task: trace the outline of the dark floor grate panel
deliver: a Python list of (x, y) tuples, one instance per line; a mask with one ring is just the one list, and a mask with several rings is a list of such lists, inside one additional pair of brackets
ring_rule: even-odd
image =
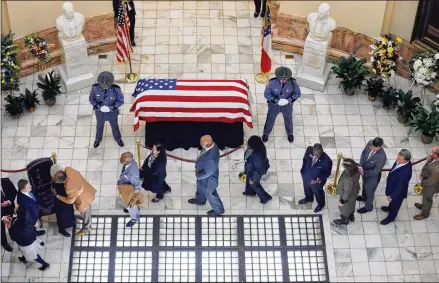
[[(97, 216), (92, 219), (92, 233), (82, 237), (72, 237), (72, 245), (69, 268), (69, 282), (329, 282), (323, 225), (321, 215), (255, 216), (228, 216), (218, 217), (196, 216), (179, 216), (142, 216), (138, 224), (131, 228), (124, 228), (129, 217), (117, 216)], [(79, 231), (81, 224), (75, 229)]]

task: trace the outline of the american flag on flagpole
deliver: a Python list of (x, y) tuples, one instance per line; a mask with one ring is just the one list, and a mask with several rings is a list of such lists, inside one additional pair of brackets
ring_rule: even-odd
[(129, 53), (133, 51), (129, 34), (129, 30), (130, 26), (129, 20), (125, 10), (122, 4), (122, 0), (120, 0), (118, 5), (117, 26), (117, 33), (116, 54), (117, 62), (128, 62), (130, 54)]
[(267, 11), (266, 16), (264, 19), (263, 36), (262, 41), (261, 68), (261, 72), (264, 74), (270, 72), (271, 68), (271, 60), (272, 46), (271, 25), (271, 16), (270, 7), (268, 3), (267, 4)]
[(251, 129), (253, 126), (252, 122), (251, 107), (248, 99), (249, 93), (248, 84), (242, 80), (199, 80), (153, 79), (141, 79), (137, 84), (133, 96), (136, 98), (130, 110), (134, 115), (134, 131), (138, 130), (140, 119), (147, 122), (170, 121), (215, 122), (231, 123), (240, 122), (246, 123)]

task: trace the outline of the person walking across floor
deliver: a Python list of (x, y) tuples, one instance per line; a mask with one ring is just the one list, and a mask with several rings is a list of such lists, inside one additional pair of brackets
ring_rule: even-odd
[(119, 128), (118, 121), (119, 109), (124, 103), (124, 97), (119, 86), (114, 84), (114, 78), (113, 74), (107, 71), (99, 73), (97, 80), (97, 84), (93, 84), (89, 97), (89, 101), (93, 108), (96, 118), (96, 135), (94, 144), (94, 148), (97, 148), (102, 140), (105, 123), (107, 121), (109, 122), (111, 127), (113, 136), (119, 146), (123, 147), (124, 145)]
[(362, 196), (358, 196), (356, 200), (365, 202), (365, 206), (357, 210), (357, 212), (362, 214), (367, 212), (372, 211), (373, 207), (374, 195), (381, 178), (383, 167), (385, 166), (387, 158), (383, 146), (384, 143), (382, 138), (376, 137), (376, 138), (368, 142), (362, 153), (360, 160), (360, 173), (363, 177), (363, 181)]
[(40, 207), (38, 199), (36, 195), (32, 192), (32, 188), (29, 182), (24, 179), (20, 179), (17, 184), (18, 189), (17, 200), (17, 204), (25, 213), (29, 223), (32, 223), (32, 228), (39, 237), (47, 233), (43, 230), (37, 231), (36, 228), (40, 215)]
[(270, 166), (265, 145), (264, 144), (259, 136), (254, 135), (249, 138), (247, 144), (248, 146), (245, 152), (244, 157), (244, 162), (246, 178), (246, 183), (245, 190), (242, 195), (251, 196), (256, 195), (260, 198), (260, 202), (264, 204), (273, 198), (264, 190), (261, 184), (261, 180), (262, 176), (266, 174)]
[[(16, 194), (12, 192), (16, 190), (15, 187), (9, 178), (2, 178), (1, 181), (1, 219), (5, 218), (10, 217), (14, 214), (15, 205), (14, 201), (15, 201)], [(12, 252), (12, 247), (8, 244), (5, 225), (3, 221), (1, 223), (1, 244), (4, 249), (9, 252)]]
[[(267, 0), (254, 0), (255, 7), (254, 18), (257, 18), (259, 15), (260, 13), (261, 18), (264, 18), (266, 10), (266, 8)], [(261, 8), (261, 4), (262, 6), (262, 11)]]
[(197, 181), (196, 185), (197, 189), (195, 198), (189, 199), (188, 202), (192, 204), (203, 205), (208, 200), (212, 208), (207, 214), (210, 216), (217, 216), (224, 213), (224, 206), (217, 192), (219, 172), (219, 148), (213, 141), (211, 136), (206, 135), (201, 137), (200, 142), (202, 149), (195, 164), (195, 173)]
[(348, 225), (350, 220), (352, 223), (355, 219), (354, 215), (356, 203), (356, 198), (360, 190), (360, 186), (359, 182), (360, 176), (359, 168), (358, 167), (354, 160), (347, 158), (344, 159), (342, 164), (344, 169), (339, 179), (337, 186), (337, 193), (339, 196), (339, 200), (338, 205), (341, 215), (341, 219), (337, 219), (332, 222), (338, 225)]
[(120, 162), (123, 166), (120, 176), (118, 185), (131, 185), (134, 189), (128, 200), (127, 198), (125, 201), (128, 212), (130, 216), (130, 221), (125, 226), (129, 228), (133, 226), (137, 223), (140, 218), (140, 206), (144, 201), (140, 180), (139, 169), (138, 165), (134, 158), (133, 154), (130, 152), (124, 152), (120, 158)]
[(270, 79), (265, 89), (264, 96), (267, 100), (268, 106), (268, 110), (262, 138), (263, 142), (266, 142), (273, 128), (276, 119), (279, 113), (282, 113), (288, 140), (290, 142), (294, 142), (293, 129), (293, 120), (292, 116), (293, 108), (293, 104), (301, 95), (300, 87), (292, 76), (292, 72), (289, 68), (281, 66), (275, 70), (275, 78)]
[(156, 197), (151, 202), (158, 202), (164, 197), (164, 193), (172, 191), (170, 187), (165, 181), (166, 177), (166, 167), (167, 161), (166, 150), (163, 144), (157, 143), (153, 145), (152, 151), (145, 161), (141, 169), (144, 178), (142, 183), (142, 187), (146, 190), (151, 192), (156, 193)]
[(439, 146), (432, 148), (431, 156), (423, 167), (420, 175), (421, 185), (423, 189), (422, 196), (422, 204), (418, 203), (414, 203), (416, 207), (421, 210), (420, 214), (414, 216), (414, 219), (421, 220), (429, 217), (430, 212), (433, 202), (433, 195), (439, 192)]
[[(132, 46), (136, 46), (135, 39), (135, 31), (136, 15), (136, 11), (134, 3), (134, 1), (130, 0), (129, 1), (123, 0), (124, 3), (125, 3), (125, 7), (124, 7), (128, 17), (130, 26), (129, 32), (131, 43)], [(115, 24), (117, 25), (118, 8), (120, 3), (122, 0), (113, 0), (113, 9), (115, 17)]]
[(76, 233), (77, 236), (84, 236), (90, 232), (92, 221), (92, 212), (91, 206), (95, 198), (96, 192), (97, 192), (95, 188), (89, 184), (81, 174), (73, 168), (69, 167), (64, 168), (58, 164), (54, 164), (50, 169), (51, 176), (59, 182), (64, 182), (66, 197), (61, 193), (56, 195), (57, 201), (67, 204), (73, 204), (77, 211), (81, 213), (80, 219), (82, 219), (82, 225), (81, 230)]
[(324, 186), (329, 176), (331, 175), (333, 162), (329, 156), (324, 152), (321, 144), (317, 143), (313, 147), (309, 146), (307, 149), (303, 158), (303, 164), (300, 172), (301, 172), (304, 188), (305, 198), (297, 202), (300, 204), (305, 204), (309, 202), (313, 202), (314, 197), (316, 198), (317, 206), (314, 211), (316, 213), (322, 210), (325, 205), (325, 199)]
[(381, 209), (382, 210), (389, 213), (387, 217), (380, 222), (381, 225), (386, 225), (395, 220), (403, 201), (407, 198), (408, 192), (409, 183), (411, 179), (412, 175), (412, 164), (410, 161), (411, 157), (411, 153), (406, 149), (402, 149), (399, 153), (396, 160), (391, 169), (387, 178), (386, 188), (385, 193), (389, 202), (389, 206), (382, 206)]

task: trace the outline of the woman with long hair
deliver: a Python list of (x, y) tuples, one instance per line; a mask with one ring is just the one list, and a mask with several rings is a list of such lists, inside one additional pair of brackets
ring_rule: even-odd
[(162, 143), (155, 143), (150, 154), (146, 159), (142, 167), (143, 175), (144, 179), (142, 185), (144, 189), (151, 192), (156, 193), (156, 197), (151, 202), (159, 202), (164, 197), (164, 193), (172, 191), (170, 187), (165, 181), (166, 175), (166, 163), (167, 165), (166, 149)]
[(264, 190), (260, 182), (262, 177), (262, 176), (266, 174), (270, 166), (269, 161), (267, 157), (267, 153), (266, 148), (262, 140), (259, 136), (254, 135), (249, 138), (247, 144), (248, 146), (245, 152), (244, 156), (246, 180), (246, 186), (243, 195), (249, 196), (256, 195), (260, 198), (260, 202), (264, 204), (273, 198)]
[(353, 159), (345, 158), (342, 163), (344, 170), (341, 175), (337, 187), (337, 194), (340, 196), (338, 205), (341, 215), (341, 219), (334, 220), (334, 224), (340, 225), (344, 224), (345, 225), (349, 224), (349, 221), (354, 221), (355, 219), (354, 215), (356, 203), (356, 198), (360, 190), (360, 186), (359, 182), (360, 176), (360, 172), (358, 166)]

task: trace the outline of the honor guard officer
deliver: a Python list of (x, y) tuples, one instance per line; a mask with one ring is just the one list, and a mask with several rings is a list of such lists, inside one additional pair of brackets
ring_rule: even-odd
[(109, 122), (111, 126), (113, 135), (119, 146), (123, 147), (124, 146), (118, 124), (119, 107), (123, 106), (124, 100), (120, 87), (117, 85), (113, 84), (114, 80), (114, 75), (106, 70), (98, 75), (97, 84), (93, 84), (89, 99), (89, 100), (95, 111), (97, 124), (94, 146), (96, 148), (99, 146), (103, 136), (105, 121)]
[(270, 133), (272, 130), (276, 119), (279, 113), (281, 112), (284, 118), (285, 127), (289, 142), (294, 142), (292, 113), (293, 109), (293, 102), (297, 100), (301, 95), (300, 89), (296, 81), (292, 76), (292, 72), (289, 68), (281, 66), (275, 70), (275, 78), (270, 79), (265, 89), (264, 96), (267, 100), (268, 104), (268, 111), (263, 133), (262, 140), (266, 142)]

